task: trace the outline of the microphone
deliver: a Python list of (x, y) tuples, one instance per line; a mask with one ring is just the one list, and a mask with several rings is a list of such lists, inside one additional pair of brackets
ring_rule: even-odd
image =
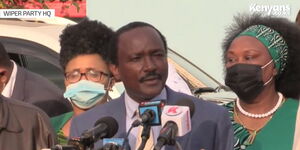
[(193, 115), (195, 108), (193, 101), (189, 99), (181, 99), (175, 104), (177, 105), (168, 105), (164, 107), (161, 117), (163, 128), (161, 129), (159, 137), (157, 138), (157, 142), (154, 148), (154, 150), (159, 150), (165, 145), (175, 145), (176, 142), (175, 139), (176, 136), (183, 136), (189, 132), (190, 132), (191, 128), (191, 116)]
[(164, 106), (165, 102), (160, 100), (158, 101), (143, 102), (139, 104), (139, 112), (141, 120), (135, 121), (132, 123), (132, 127), (133, 126), (143, 125), (143, 129), (141, 135), (141, 139), (142, 139), (141, 143), (138, 148), (138, 150), (143, 150), (146, 144), (146, 143), (150, 136), (151, 126), (160, 125), (161, 123), (160, 117), (161, 113), (161, 108)]
[(137, 150), (143, 150), (146, 145), (146, 143), (150, 136), (151, 126), (146, 124), (144, 126), (143, 124), (143, 129), (141, 135), (141, 140), (142, 140)]
[(141, 118), (141, 122), (143, 123), (147, 123), (147, 124), (152, 122), (155, 118), (155, 115), (158, 113), (151, 109), (147, 109), (142, 113)]
[(143, 124), (145, 124), (153, 126), (161, 125), (161, 121), (160, 117), (161, 113), (161, 108), (165, 105), (165, 101), (161, 100), (157, 100), (159, 101), (141, 102), (139, 105), (139, 113), (141, 120), (139, 121), (134, 121), (133, 126), (137, 126)]
[(118, 124), (116, 120), (114, 118), (110, 117), (105, 117), (96, 121), (93, 128), (86, 131), (80, 136), (80, 144), (81, 142), (84, 146), (89, 147), (100, 139), (106, 138), (110, 138), (114, 136), (118, 130)]

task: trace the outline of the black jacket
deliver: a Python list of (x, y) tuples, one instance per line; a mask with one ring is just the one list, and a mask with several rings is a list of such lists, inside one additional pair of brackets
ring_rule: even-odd
[(56, 143), (54, 131), (50, 124), (48, 116), (42, 111), (38, 108), (30, 104), (25, 103), (15, 100), (6, 98), (0, 94), (0, 150), (39, 150), (43, 148), (48, 148), (52, 146)]

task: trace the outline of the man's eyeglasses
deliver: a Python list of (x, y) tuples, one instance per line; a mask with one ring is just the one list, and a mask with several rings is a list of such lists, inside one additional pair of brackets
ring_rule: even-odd
[(81, 80), (81, 79), (83, 75), (87, 78), (85, 79), (96, 82), (102, 81), (106, 78), (104, 77), (109, 77), (111, 76), (107, 73), (103, 73), (105, 72), (93, 70), (91, 69), (84, 73), (81, 73), (81, 72), (77, 70), (70, 72), (65, 73), (65, 78), (68, 82), (72, 83), (79, 82), (77, 81)]

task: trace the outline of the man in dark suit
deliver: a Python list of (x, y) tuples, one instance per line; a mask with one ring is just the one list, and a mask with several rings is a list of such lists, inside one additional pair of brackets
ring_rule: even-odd
[(0, 41), (0, 93), (6, 97), (11, 98), (33, 104), (39, 107), (47, 113), (49, 117), (52, 117), (71, 110), (71, 106), (67, 100), (62, 97), (63, 94), (61, 89), (59, 89), (56, 85), (45, 78), (24, 68), (18, 66), (14, 61), (10, 60), (8, 55), (4, 47)]
[[(71, 137), (78, 137), (87, 129), (92, 128), (94, 124), (98, 119), (106, 116), (110, 116), (116, 119), (119, 125), (119, 129), (114, 137), (120, 137), (124, 138), (132, 122), (137, 118), (135, 114), (140, 102), (165, 99), (167, 104), (176, 104), (178, 100), (184, 98), (191, 99), (195, 105), (195, 111), (192, 120), (192, 131), (182, 137), (176, 138), (184, 150), (233, 150), (233, 132), (227, 111), (223, 108), (212, 103), (201, 100), (191, 96), (173, 91), (165, 85), (168, 74), (167, 53), (167, 46), (165, 38), (156, 28), (149, 24), (141, 22), (133, 22), (121, 28), (116, 32), (116, 36), (112, 44), (112, 48), (110, 51), (110, 67), (115, 77), (122, 80), (125, 87), (125, 91), (121, 97), (106, 104), (96, 107), (73, 119), (71, 127)], [(137, 149), (138, 130), (134, 128), (129, 136), (129, 143), (132, 149)], [(152, 127), (154, 141), (159, 136), (160, 126)], [(166, 146), (164, 150), (174, 150), (175, 146)], [(102, 143), (98, 141), (95, 147), (100, 147)]]
[(5, 97), (0, 94), (0, 138), (0, 150), (39, 150), (45, 148), (49, 148), (56, 144), (56, 139), (54, 131), (50, 123), (48, 116), (44, 112), (32, 105), (10, 98)]

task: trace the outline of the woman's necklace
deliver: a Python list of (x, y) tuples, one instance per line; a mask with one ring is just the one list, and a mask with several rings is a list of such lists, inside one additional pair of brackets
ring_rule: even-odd
[[(246, 129), (247, 129), (250, 135), (247, 140), (247, 144), (249, 145), (253, 143), (255, 138), (257, 134), (267, 123), (272, 117), (272, 116), (275, 112), (281, 105), (284, 101), (283, 95), (282, 94), (278, 92), (279, 98), (277, 103), (274, 108), (273, 108), (269, 111), (267, 113), (261, 114), (252, 114), (248, 112), (247, 112), (240, 106), (238, 98), (237, 100), (234, 107), (234, 114), (237, 121)], [(256, 129), (252, 129), (246, 126), (244, 122), (240, 119), (237, 113), (236, 107), (240, 112), (246, 116), (257, 119), (265, 118), (269, 116), (270, 116), (268, 120), (260, 127)]]
[(236, 110), (236, 108), (234, 105), (234, 115), (237, 117), (235, 117), (238, 122), (246, 129), (247, 129), (250, 135), (247, 139), (247, 143), (245, 144), (250, 145), (254, 142), (254, 140), (257, 134), (267, 123), (272, 117), (271, 115), (270, 118), (260, 127), (256, 129), (253, 129), (252, 127), (252, 129), (246, 126), (245, 124), (239, 117)]
[(273, 114), (280, 106), (283, 100), (283, 96), (280, 92), (276, 93), (279, 95), (279, 98), (276, 105), (269, 111), (265, 113), (261, 114), (256, 114), (250, 113), (246, 111), (241, 107), (240, 103), (239, 98), (237, 98), (236, 105), (239, 110), (243, 115), (253, 118), (264, 118), (269, 116)]

